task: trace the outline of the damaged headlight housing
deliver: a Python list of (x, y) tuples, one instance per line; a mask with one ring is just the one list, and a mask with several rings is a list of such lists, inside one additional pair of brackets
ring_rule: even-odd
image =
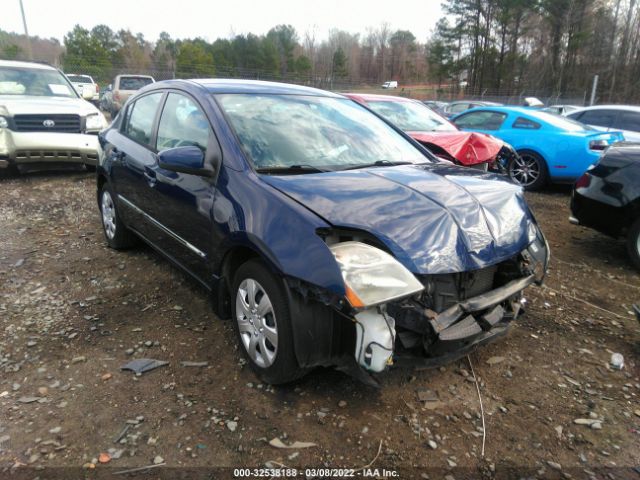
[(424, 287), (410, 271), (389, 254), (375, 247), (360, 242), (350, 241), (336, 244), (329, 246), (340, 267), (346, 288), (346, 296), (353, 308), (363, 308), (384, 303), (420, 292)]

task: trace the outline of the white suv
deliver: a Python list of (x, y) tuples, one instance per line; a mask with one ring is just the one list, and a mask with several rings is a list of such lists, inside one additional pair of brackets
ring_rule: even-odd
[(105, 118), (95, 106), (80, 98), (68, 79), (57, 68), (37, 63), (0, 60), (0, 173), (8, 168), (17, 168), (20, 172), (64, 167), (69, 165), (95, 167), (97, 163), (99, 146), (97, 133), (108, 125)]

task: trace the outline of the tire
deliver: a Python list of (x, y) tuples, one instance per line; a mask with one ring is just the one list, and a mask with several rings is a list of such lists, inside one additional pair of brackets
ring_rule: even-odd
[(99, 205), (103, 229), (107, 243), (112, 248), (118, 250), (129, 248), (135, 245), (137, 241), (136, 235), (127, 228), (119, 217), (114, 195), (105, 183), (100, 192)]
[(512, 181), (520, 185), (527, 191), (534, 191), (539, 190), (547, 184), (548, 178), (548, 169), (545, 161), (541, 156), (534, 152), (527, 150), (517, 151), (518, 155), (511, 159), (507, 167), (507, 172)]
[[(307, 371), (299, 366), (294, 352), (294, 340), (289, 306), (282, 281), (267, 269), (260, 260), (252, 259), (240, 266), (235, 274), (232, 289), (231, 302), (234, 328), (242, 350), (252, 369), (260, 379), (269, 384), (284, 384), (302, 377)], [(264, 311), (260, 312), (261, 307)]]
[(640, 217), (632, 225), (627, 235), (627, 247), (629, 255), (633, 265), (640, 271)]

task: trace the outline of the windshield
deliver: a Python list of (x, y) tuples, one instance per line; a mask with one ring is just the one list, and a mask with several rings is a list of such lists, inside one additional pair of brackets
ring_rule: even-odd
[(24, 95), (54, 97), (78, 97), (75, 93), (64, 76), (58, 70), (39, 68), (28, 68), (0, 67), (0, 95)]
[(455, 131), (457, 128), (441, 117), (424, 106), (414, 102), (398, 101), (367, 101), (367, 105), (374, 111), (404, 131)]
[(256, 169), (282, 168), (301, 166), (313, 169), (332, 170), (370, 165), (376, 162), (390, 162), (423, 163), (429, 161), (427, 157), (389, 126), (362, 107), (347, 99), (298, 95), (221, 94), (215, 96), (237, 135), (244, 150)]
[(67, 75), (67, 77), (71, 82), (78, 83), (93, 83), (90, 77), (89, 76), (79, 75)]
[(153, 83), (153, 79), (146, 77), (120, 77), (119, 88), (122, 90), (136, 90), (140, 89), (149, 84)]

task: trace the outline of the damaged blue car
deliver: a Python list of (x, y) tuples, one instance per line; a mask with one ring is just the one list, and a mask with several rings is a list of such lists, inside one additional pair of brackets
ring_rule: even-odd
[(304, 87), (265, 82), (224, 80), (162, 81), (142, 89), (100, 135), (101, 154), (97, 175), (97, 198), (107, 244), (116, 249), (128, 248), (140, 238), (196, 279), (211, 295), (217, 317), (232, 319), (243, 352), (260, 379), (276, 385), (297, 379), (316, 366), (334, 366), (372, 384), (376, 374), (395, 364), (430, 366), (448, 362), (502, 335), (522, 311), (522, 291), (530, 284), (543, 281), (549, 256), (548, 245), (524, 199), (522, 189), (502, 177), (444, 163), (398, 129), (365, 108), (337, 94)]

